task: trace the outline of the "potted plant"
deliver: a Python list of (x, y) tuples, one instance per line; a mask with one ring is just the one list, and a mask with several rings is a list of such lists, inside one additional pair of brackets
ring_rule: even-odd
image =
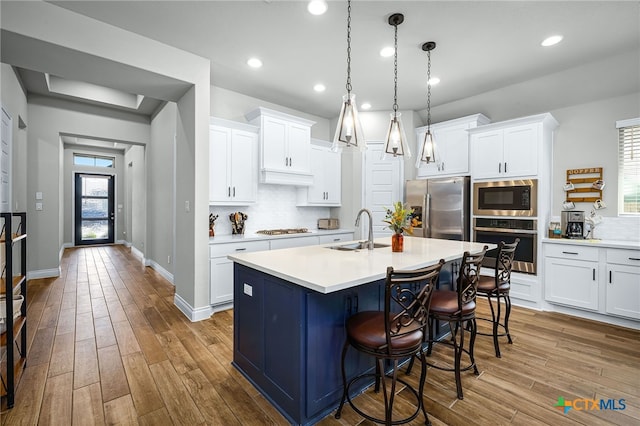
[(392, 252), (403, 252), (403, 235), (405, 232), (410, 235), (413, 235), (413, 228), (421, 224), (420, 220), (414, 215), (414, 210), (406, 207), (399, 201), (393, 204), (393, 210), (386, 208), (386, 216), (384, 222), (388, 224), (389, 229), (393, 230), (394, 234), (392, 234)]

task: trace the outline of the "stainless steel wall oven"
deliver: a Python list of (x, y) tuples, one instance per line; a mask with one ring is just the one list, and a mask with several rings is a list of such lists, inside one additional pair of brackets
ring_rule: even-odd
[(474, 197), (473, 214), (480, 216), (484, 215), (493, 216), (518, 216), (533, 217), (537, 216), (537, 179), (528, 179), (524, 180), (495, 181), (487, 182), (474, 182)]
[[(514, 257), (514, 262), (512, 267), (512, 271), (530, 274), (536, 274), (537, 252), (537, 220), (533, 219), (484, 218), (474, 218), (473, 226), (474, 236), (474, 241), (479, 242), (498, 244), (501, 240), (511, 244), (516, 238), (520, 238)], [(494, 268), (497, 254), (497, 248), (486, 253), (483, 264), (484, 266)]]

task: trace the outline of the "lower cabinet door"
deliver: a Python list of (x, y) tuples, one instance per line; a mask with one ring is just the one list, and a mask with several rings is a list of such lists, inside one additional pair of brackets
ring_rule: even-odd
[(640, 267), (635, 266), (619, 265), (609, 264), (607, 268), (606, 295), (606, 309), (607, 313), (636, 319), (640, 319)]
[(233, 300), (233, 262), (225, 257), (210, 258), (210, 304), (215, 305), (234, 301)]
[(554, 302), (579, 308), (591, 310), (598, 310), (598, 263), (594, 262), (550, 257), (545, 257), (545, 297), (547, 301)]

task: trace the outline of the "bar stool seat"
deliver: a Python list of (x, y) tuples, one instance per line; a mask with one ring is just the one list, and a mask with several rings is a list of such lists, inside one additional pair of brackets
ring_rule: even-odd
[[(387, 354), (386, 341), (386, 337), (384, 323), (384, 313), (375, 311), (366, 311), (357, 314), (349, 318), (346, 324), (346, 331), (350, 338), (352, 345), (357, 348), (366, 348), (373, 352), (383, 354)], [(401, 355), (416, 348), (422, 343), (423, 335), (422, 329), (413, 323), (412, 327), (414, 331), (409, 331), (404, 335), (392, 340), (391, 345), (390, 353), (396, 355)], [(388, 320), (393, 320), (391, 315)]]
[(439, 290), (434, 292), (432, 299), (432, 304), (431, 313), (434, 314), (438, 313), (445, 314), (452, 314), (457, 312), (460, 310), (462, 315), (466, 315), (475, 311), (476, 305), (475, 300), (470, 301), (459, 308), (458, 301), (458, 295), (457, 291), (447, 290)]

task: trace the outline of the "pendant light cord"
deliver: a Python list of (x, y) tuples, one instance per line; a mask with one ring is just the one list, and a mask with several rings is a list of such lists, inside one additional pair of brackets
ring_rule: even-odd
[(348, 0), (348, 8), (347, 31), (347, 76), (346, 87), (348, 98), (350, 98), (350, 93), (352, 89), (351, 80), (351, 2), (352, 1)]
[(431, 117), (430, 109), (431, 93), (431, 60), (430, 55), (431, 57), (431, 50), (427, 51), (428, 58), (427, 83), (427, 90), (428, 88), (427, 97), (427, 129), (430, 133)]
[(398, 37), (398, 24), (394, 25), (395, 30), (394, 41), (394, 103), (393, 105), (394, 117), (397, 117), (397, 112), (398, 108), (397, 101), (397, 83), (398, 79), (397, 66), (397, 59)]

